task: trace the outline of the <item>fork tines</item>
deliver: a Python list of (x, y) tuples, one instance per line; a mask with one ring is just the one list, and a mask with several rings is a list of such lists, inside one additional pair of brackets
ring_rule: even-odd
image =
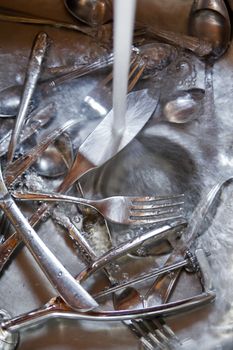
[(171, 328), (167, 325), (163, 319), (162, 320), (155, 318), (155, 319), (145, 320), (147, 319), (141, 320), (131, 320), (129, 325), (132, 332), (137, 335), (145, 349), (158, 349), (165, 350), (171, 349), (175, 346), (183, 345), (178, 338), (174, 333)]
[(172, 220), (183, 216), (184, 194), (180, 194), (178, 195), (165, 196), (161, 196), (151, 197), (152, 196), (144, 197), (138, 197), (132, 198), (130, 212), (130, 219), (132, 222), (139, 221), (143, 223), (148, 223), (159, 222), (168, 220)]

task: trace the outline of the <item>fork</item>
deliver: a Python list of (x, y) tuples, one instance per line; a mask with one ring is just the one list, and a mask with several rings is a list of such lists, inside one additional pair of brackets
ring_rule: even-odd
[[(119, 137), (117, 136), (113, 139), (112, 134), (113, 112), (111, 110), (108, 114), (95, 129), (85, 140), (79, 148), (72, 166), (63, 180), (56, 190), (58, 192), (64, 193), (68, 191), (74, 183), (80, 179), (85, 174), (89, 171), (94, 169), (103, 164), (114, 156), (130, 143), (134, 137), (135, 137), (145, 124), (152, 114), (158, 103), (158, 96), (156, 99), (149, 96), (146, 89), (134, 92), (128, 95), (128, 108), (126, 114), (126, 120), (129, 126), (127, 133), (124, 132), (119, 142)], [(17, 234), (13, 233), (0, 247), (0, 270), (2, 269), (13, 252), (20, 242), (20, 240)], [(30, 224), (33, 226), (37, 224), (45, 215), (49, 214), (49, 206), (45, 203), (30, 217)], [(14, 175), (17, 173), (18, 168), (16, 167)], [(22, 174), (21, 170), (19, 173)]]
[[(188, 233), (188, 241), (192, 240), (194, 235), (201, 232), (201, 226), (208, 212), (212, 206), (222, 188), (228, 184), (232, 181), (233, 177), (225, 177), (220, 179), (214, 187), (208, 192), (203, 195), (192, 216), (190, 221), (189, 228), (190, 232), (185, 232)], [(172, 293), (174, 284), (176, 284), (178, 277), (179, 279), (179, 270), (177, 270), (178, 273), (175, 273), (174, 276), (170, 276), (170, 281), (168, 284), (165, 275), (165, 279), (161, 280), (156, 279), (153, 288), (157, 288), (161, 292), (161, 286), (163, 290), (165, 283), (166, 285), (165, 287), (166, 291), (162, 297), (162, 301), (166, 303), (169, 299)], [(151, 345), (151, 338), (148, 332), (145, 332), (145, 329), (142, 330), (138, 324), (137, 330), (132, 325), (131, 330), (139, 337), (142, 344), (147, 350), (153, 349), (153, 345)], [(154, 322), (154, 319), (148, 322)]]
[[(154, 349), (154, 346), (156, 346), (160, 349), (170, 349), (170, 344), (181, 344), (178, 338), (172, 330), (166, 323), (162, 318), (158, 318), (151, 320), (143, 320), (139, 319), (133, 320), (123, 321), (126, 326), (137, 336), (145, 349), (149, 350)], [(60, 215), (58, 221), (59, 225), (61, 225), (68, 230), (70, 237), (77, 243), (78, 249), (81, 255), (87, 263), (93, 266), (95, 265), (96, 257), (95, 253), (90, 246), (78, 229), (75, 226), (66, 216)], [(108, 268), (104, 268), (104, 270), (111, 284), (115, 285), (116, 281), (109, 273)], [(103, 261), (107, 261), (106, 257), (111, 254), (103, 255)], [(123, 252), (122, 247), (118, 250)], [(138, 198), (139, 199), (146, 198), (142, 197)], [(165, 343), (166, 347), (163, 345)]]
[(12, 194), (16, 199), (25, 200), (31, 200), (53, 202), (63, 202), (86, 205), (95, 209), (106, 219), (115, 223), (128, 225), (133, 224), (137, 225), (155, 223), (176, 219), (182, 217), (182, 207), (184, 203), (184, 194), (167, 196), (156, 196), (152, 197), (148, 196), (141, 197), (123, 196), (117, 196), (96, 200), (81, 198), (52, 193), (35, 193), (31, 192), (25, 193), (19, 192), (15, 192)]
[(143, 347), (148, 350), (154, 350), (155, 348), (164, 350), (168, 350), (173, 349), (172, 345), (176, 346), (181, 343), (178, 338), (172, 330), (165, 322), (162, 318), (153, 318), (155, 319), (134, 320), (126, 321), (129, 328), (139, 339)]
[[(138, 337), (141, 343), (145, 349), (149, 350), (153, 350), (155, 346), (160, 349), (169, 350), (171, 344), (178, 345), (182, 344), (178, 338), (172, 330), (166, 323), (162, 317), (150, 320), (142, 319), (133, 319), (126, 321), (122, 321), (124, 325), (128, 327), (131, 332)], [(89, 243), (85, 239), (82, 235), (79, 230), (75, 229), (74, 225), (68, 224), (68, 227), (65, 223), (64, 227), (66, 227), (71, 234), (73, 238), (78, 244), (78, 248), (85, 261), (93, 266), (94, 266), (93, 262), (95, 261), (95, 254), (92, 249)], [(111, 273), (111, 269), (109, 270), (107, 265), (104, 270), (104, 271), (112, 286), (116, 285), (117, 281)], [(103, 256), (101, 260), (105, 261), (108, 254)], [(184, 227), (181, 222), (180, 229), (181, 231)], [(115, 300), (116, 294), (112, 294)], [(75, 234), (72, 234), (73, 230), (75, 231)], [(64, 223), (64, 219), (60, 221)], [(175, 221), (173, 224), (175, 225)]]

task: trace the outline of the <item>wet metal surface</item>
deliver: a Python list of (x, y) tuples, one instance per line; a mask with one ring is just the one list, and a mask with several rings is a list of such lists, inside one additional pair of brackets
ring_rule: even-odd
[[(156, 89), (161, 89), (161, 101), (167, 101), (190, 89), (203, 89), (205, 93), (195, 118), (184, 124), (169, 123), (163, 119), (162, 103), (137, 138), (112, 160), (93, 173), (85, 177), (82, 184), (87, 196), (96, 198), (118, 194), (131, 195), (152, 195), (176, 193), (185, 193), (187, 200), (186, 216), (188, 218), (198, 201), (202, 192), (216, 183), (221, 175), (231, 175), (233, 166), (232, 149), (233, 124), (232, 120), (233, 66), (233, 49), (232, 44), (227, 53), (211, 68), (190, 53), (179, 51), (178, 57), (163, 72), (164, 76), (155, 76), (148, 80), (142, 80), (139, 86), (149, 88), (152, 93)], [(232, 215), (232, 184), (223, 191), (214, 220), (207, 222), (208, 230), (200, 240), (205, 250), (211, 254), (209, 258), (213, 275), (213, 283), (216, 287), (217, 301), (210, 307), (168, 320), (173, 329), (182, 340), (189, 338), (183, 348), (211, 350), (221, 348), (232, 349), (232, 333), (233, 316), (232, 301), (233, 224)], [(121, 323), (108, 324), (102, 323), (54, 320), (49, 323), (21, 333), (19, 350), (71, 350), (79, 348), (83, 350), (105, 349), (118, 350), (131, 350), (139, 348), (137, 340)], [(6, 309), (14, 316), (40, 306), (55, 294), (25, 248), (18, 251), (1, 276), (0, 287), (0, 307)], [(12, 85), (23, 83), (33, 38), (43, 28), (36, 26), (0, 22), (0, 90)], [(105, 48), (101, 47), (92, 39), (72, 31), (43, 27), (51, 41), (43, 71), (44, 75), (48, 74), (48, 67), (64, 66), (88, 62), (105, 54)], [(78, 113), (85, 97), (105, 75), (100, 72), (63, 85), (48, 99), (55, 102), (58, 112), (57, 117), (43, 130), (48, 130), (58, 123), (73, 118), (78, 118), (83, 122), (78, 135), (79, 126), (71, 135), (76, 149), (96, 122)], [(137, 17), (151, 25), (155, 24), (163, 29), (187, 34), (187, 23), (192, 1), (186, 0), (167, 0), (162, 2), (158, 0), (140, 0)], [(40, 225), (39, 235), (73, 275), (82, 270), (83, 264), (77, 257), (77, 253), (68, 237), (59, 226), (49, 220)], [(0, 6), (22, 11), (38, 16), (73, 22), (72, 17), (66, 12), (62, 1), (54, 0), (29, 2), (25, 0), (0, 0)], [(135, 235), (131, 229), (110, 225), (113, 242), (120, 242)], [(178, 297), (187, 291), (193, 283), (188, 274), (181, 276), (180, 286), (173, 298)], [(44, 186), (44, 179), (36, 179), (26, 176), (30, 188)], [(1, 120), (0, 136), (6, 131), (5, 121)], [(101, 244), (99, 237), (94, 235), (92, 239), (92, 244)], [(146, 263), (153, 264), (154, 259), (150, 258)], [(46, 187), (50, 186), (50, 181), (46, 180)], [(193, 284), (194, 291), (198, 288)]]

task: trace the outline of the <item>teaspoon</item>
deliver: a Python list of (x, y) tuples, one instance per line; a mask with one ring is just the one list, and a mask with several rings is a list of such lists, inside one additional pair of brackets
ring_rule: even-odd
[(162, 118), (168, 121), (168, 122), (180, 124), (186, 123), (191, 121), (199, 116), (201, 109), (203, 100), (206, 92), (203, 89), (195, 88), (187, 90), (179, 91), (174, 94), (166, 101), (164, 103), (162, 110)]
[(38, 175), (43, 176), (49, 178), (53, 178), (58, 177), (63, 175), (67, 172), (67, 168), (72, 164), (73, 158), (73, 154), (72, 143), (70, 139), (67, 134), (62, 134), (53, 144), (49, 145), (42, 155), (37, 160), (33, 165)]

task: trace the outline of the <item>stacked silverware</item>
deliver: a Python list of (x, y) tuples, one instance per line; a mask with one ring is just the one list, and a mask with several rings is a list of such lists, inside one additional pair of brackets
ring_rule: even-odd
[[(193, 3), (190, 15), (189, 35), (181, 35), (139, 24), (135, 28), (129, 75), (125, 132), (120, 139), (112, 132), (114, 120), (111, 99), (112, 72), (108, 72), (102, 81), (93, 88), (83, 102), (79, 112), (85, 115), (91, 111), (92, 119), (91, 131), (84, 128), (86, 123), (71, 119), (46, 133), (43, 129), (56, 117), (56, 106), (52, 103), (42, 104), (44, 96), (52, 95), (59, 85), (112, 66), (113, 62), (112, 46), (108, 47), (108, 53), (102, 58), (83, 66), (68, 66), (47, 70), (49, 77), (41, 78), (45, 63), (43, 58), (49, 54), (49, 38), (45, 32), (39, 33), (33, 42), (24, 84), (10, 87), (0, 92), (0, 116), (5, 119), (14, 118), (14, 126), (0, 138), (1, 169), (0, 174), (0, 206), (2, 210), (1, 223), (0, 270), (4, 270), (8, 261), (14, 260), (19, 244), (24, 243), (53, 287), (57, 294), (41, 307), (26, 313), (12, 317), (5, 310), (1, 310), (1, 349), (16, 348), (20, 330), (45, 322), (52, 318), (98, 321), (120, 321), (134, 334), (145, 349), (177, 349), (185, 346), (185, 341), (178, 338), (167, 323), (167, 318), (199, 308), (213, 302), (216, 296), (212, 282), (211, 269), (204, 249), (197, 244), (199, 235), (204, 233), (201, 228), (221, 189), (231, 178), (221, 178), (213, 188), (206, 190), (192, 214), (186, 214), (186, 199), (183, 193), (155, 194), (152, 188), (150, 195), (120, 195), (101, 198), (89, 198), (84, 184), (86, 179), (128, 147), (148, 122), (161, 102), (162, 108), (161, 120), (169, 123), (184, 124), (193, 120), (199, 112), (199, 106), (205, 98), (205, 91), (201, 89), (190, 89), (176, 93), (171, 99), (161, 101), (160, 89), (137, 88), (153, 75), (157, 81), (165, 78), (168, 69), (181, 51), (194, 54), (209, 67), (225, 53), (229, 44), (231, 27), (227, 9), (223, 1), (197, 1)], [(62, 29), (76, 30), (99, 40), (100, 45), (111, 45), (112, 34), (110, 21), (112, 17), (112, 2), (99, 0), (92, 9), (93, 1), (68, 1), (64, 2), (71, 14), (90, 26), (83, 26), (60, 23), (52, 20), (12, 14), (9, 9), (0, 13), (0, 20), (32, 24), (50, 25)], [(62, 227), (76, 247), (78, 255), (86, 267), (73, 276), (42, 240), (36, 231), (47, 219), (52, 219), (58, 227)], [(83, 229), (65, 207), (73, 204), (81, 217), (90, 223), (100, 219), (105, 231), (105, 250), (96, 251)], [(192, 274), (199, 282), (201, 292), (176, 299), (173, 296), (182, 273)], [(153, 257), (153, 266), (149, 268), (145, 263), (144, 270), (122, 280), (114, 271), (114, 266), (119, 265), (124, 274), (125, 263), (134, 264), (135, 258)], [(46, 179), (59, 179), (57, 188), (33, 191), (27, 189), (25, 175), (34, 173)], [(112, 242), (111, 225), (124, 225), (134, 231), (134, 237), (117, 244)], [(93, 292), (87, 282), (94, 276), (98, 286), (99, 271), (105, 275), (106, 285)], [(36, 134), (42, 134), (38, 143), (29, 149), (23, 147)], [(32, 203), (31, 218), (26, 218), (22, 202)], [(76, 145), (76, 134), (81, 135), (82, 142)], [(102, 108), (92, 108), (99, 103)]]

